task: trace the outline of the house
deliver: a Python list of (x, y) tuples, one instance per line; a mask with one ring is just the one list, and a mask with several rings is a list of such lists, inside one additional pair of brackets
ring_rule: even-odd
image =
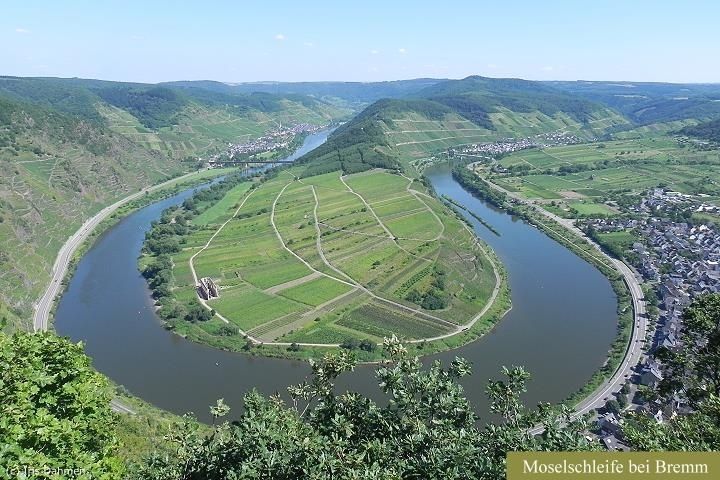
[(615, 435), (610, 434), (601, 437), (600, 440), (607, 450), (612, 451), (630, 451), (630, 447), (626, 444), (617, 438)]
[(603, 432), (606, 432), (615, 435), (621, 430), (621, 424), (615, 413), (609, 412), (599, 417), (598, 422), (599, 429)]
[(654, 388), (658, 385), (658, 384), (663, 378), (658, 365), (654, 362), (650, 362), (644, 366), (640, 374), (640, 384)]

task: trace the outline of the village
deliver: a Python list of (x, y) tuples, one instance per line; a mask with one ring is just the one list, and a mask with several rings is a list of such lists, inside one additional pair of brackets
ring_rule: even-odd
[(204, 160), (200, 158), (197, 160), (204, 161), (211, 168), (223, 166), (227, 161), (236, 161), (248, 159), (255, 155), (289, 148), (291, 144), (297, 135), (314, 133), (328, 126), (317, 126), (304, 123), (300, 123), (290, 126), (281, 126), (264, 134), (260, 137), (245, 143), (228, 143), (226, 152), (215, 154)]
[(575, 135), (564, 131), (553, 131), (555, 132), (544, 133), (525, 138), (511, 138), (489, 143), (481, 143), (464, 146), (460, 148), (450, 148), (447, 153), (450, 158), (457, 157), (474, 157), (492, 159), (498, 156), (529, 148), (545, 148), (555, 146), (571, 145), (586, 142)]
[[(628, 256), (641, 276), (652, 288), (657, 298), (658, 312), (654, 334), (646, 345), (647, 353), (646, 360), (636, 367), (636, 374), (629, 380), (635, 385), (628, 385), (623, 394), (638, 392), (638, 385), (653, 389), (663, 380), (664, 364), (654, 355), (662, 348), (676, 353), (683, 346), (681, 336), (683, 311), (697, 296), (709, 293), (720, 293), (720, 229), (710, 224), (676, 221), (679, 215), (695, 212), (718, 212), (718, 207), (697, 201), (690, 196), (657, 188), (651, 190), (637, 205), (631, 208), (633, 218), (617, 219), (597, 219), (588, 221), (585, 226), (604, 233), (611, 232), (632, 231), (639, 237)], [(631, 401), (622, 406), (651, 416), (660, 424), (673, 416), (691, 411), (680, 395), (675, 395), (669, 401), (645, 400), (642, 395), (635, 395)], [(601, 441), (610, 449), (624, 449), (622, 438), (622, 427), (615, 412), (609, 411), (600, 415), (598, 422)]]

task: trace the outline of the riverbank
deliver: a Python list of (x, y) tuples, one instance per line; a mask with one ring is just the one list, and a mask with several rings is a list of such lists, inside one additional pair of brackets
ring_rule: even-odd
[(174, 178), (131, 195), (105, 208), (89, 219), (68, 240), (60, 249), (53, 268), (53, 274), (47, 289), (37, 304), (34, 315), (33, 324), (36, 331), (46, 330), (50, 328), (50, 321), (56, 311), (56, 301), (65, 291), (74, 273), (79, 260), (102, 234), (130, 213), (150, 204), (173, 195), (180, 191), (206, 182), (212, 179), (226, 174), (235, 169), (216, 169), (193, 172)]
[[(344, 328), (346, 337), (335, 342), (307, 341), (291, 338), (276, 340), (255, 337), (252, 330), (243, 329), (239, 320), (232, 320), (233, 313), (212, 300), (200, 302), (208, 311), (198, 310), (194, 287), (197, 282), (193, 260), (205, 250), (224, 228), (235, 229), (260, 215), (269, 213), (272, 221), (278, 199), (288, 184), (274, 171), (272, 177), (255, 183), (249, 188), (225, 181), (216, 187), (217, 192), (204, 191), (185, 201), (181, 207), (173, 207), (162, 214), (162, 218), (147, 235), (144, 249), (147, 254), (138, 261), (147, 278), (166, 328), (187, 339), (221, 349), (255, 355), (306, 360), (319, 357), (330, 351), (342, 348), (354, 351), (360, 362), (374, 362), (382, 360), (382, 336), (358, 337), (362, 333)], [(426, 200), (417, 202), (418, 206), (429, 209), (428, 218), (432, 221), (433, 216), (445, 227), (451, 228), (454, 245), (461, 240), (469, 245), (460, 250), (447, 250), (468, 258), (461, 272), (446, 261), (428, 260), (419, 255), (409, 266), (423, 274), (393, 273), (395, 288), (378, 291), (381, 301), (407, 309), (416, 315), (438, 315), (434, 310), (418, 310), (410, 303), (399, 304), (390, 295), (397, 287), (409, 291), (424, 282), (425, 273), (434, 265), (434, 271), (442, 270), (441, 287), (448, 290), (454, 307), (462, 306), (461, 315), (476, 314), (462, 324), (459, 317), (452, 324), (445, 320), (450, 315), (449, 308), (438, 310), (444, 317), (437, 320), (453, 327), (448, 333), (406, 338), (405, 343), (416, 348), (419, 354), (426, 355), (459, 347), (478, 339), (495, 326), (510, 304), (506, 274), (498, 258), (466, 227), (464, 218), (442, 207), (441, 203), (428, 196)], [(285, 186), (276, 197), (271, 213), (260, 203), (239, 213), (246, 201), (264, 194), (269, 181)], [(221, 300), (242, 278), (236, 264), (232, 278), (219, 279)], [(328, 321), (320, 318), (324, 311), (321, 305), (314, 322), (306, 322), (313, 330), (338, 320), (334, 315)], [(374, 295), (369, 289), (346, 276), (341, 282), (370, 296)], [(290, 225), (281, 228), (285, 237), (282, 246), (296, 245)], [(298, 185), (300, 193), (314, 182), (320, 181), (313, 177), (307, 177)], [(399, 324), (400, 331), (388, 330), (383, 336), (402, 335), (402, 328), (411, 333), (408, 327)], [(372, 178), (381, 181), (394, 178), (383, 172), (375, 172)], [(473, 304), (459, 303), (459, 299), (473, 294)], [(267, 299), (287, 304), (284, 296), (272, 296)], [(400, 184), (408, 191), (407, 198), (422, 194)], [(323, 274), (329, 279), (337, 278), (315, 269), (315, 278)], [(342, 238), (352, 240), (352, 233), (338, 232)], [(334, 300), (330, 298), (316, 303), (330, 306)], [(460, 276), (465, 276), (458, 288), (452, 287)], [(452, 246), (444, 239), (440, 247), (445, 250)], [(295, 227), (301, 229), (307, 224), (306, 217)], [(390, 190), (388, 196), (401, 195), (402, 191)], [(185, 265), (189, 261), (192, 274), (190, 279)], [(242, 238), (234, 234), (233, 241), (242, 243)], [(224, 258), (223, 265), (233, 264), (233, 260)], [(422, 239), (422, 244), (427, 248), (431, 243)], [(209, 231), (200, 220), (209, 222)], [(372, 266), (372, 271), (380, 264), (377, 260)], [(303, 212), (299, 210), (297, 218), (302, 219)], [(315, 247), (322, 249), (319, 238)], [(212, 209), (213, 215), (202, 213)], [(340, 291), (338, 300), (346, 296)], [(395, 242), (405, 240), (389, 237)], [(424, 204), (429, 201), (433, 209)]]
[[(607, 360), (601, 368), (595, 372), (584, 386), (566, 398), (563, 403), (576, 407), (584, 403), (583, 409), (588, 409), (590, 404), (596, 404), (599, 400), (590, 398), (594, 392), (604, 392), (606, 384), (617, 383), (631, 366), (626, 360), (632, 352), (631, 346), (638, 335), (633, 328), (634, 323), (645, 325), (639, 320), (642, 315), (641, 307), (635, 305), (641, 301), (634, 298), (631, 282), (627, 281), (627, 276), (622, 273), (602, 251), (598, 245), (593, 245), (590, 241), (558, 222), (554, 222), (549, 212), (540, 212), (541, 208), (515, 197), (510, 197), (507, 192), (475, 174), (463, 165), (457, 165), (453, 170), (453, 177), (462, 185), (475, 195), (510, 213), (519, 217), (534, 226), (590, 263), (603, 273), (609, 280), (618, 300), (617, 312), (618, 316), (617, 335), (609, 350)], [(642, 335), (644, 339), (645, 328), (643, 325)]]
[[(241, 355), (203, 346), (167, 332), (156, 317), (145, 280), (138, 274), (137, 263), (145, 232), (167, 207), (181, 203), (191, 195), (187, 192), (133, 212), (101, 236), (79, 263), (68, 290), (61, 298), (55, 320), (57, 333), (83, 342), (97, 369), (133, 394), (159, 407), (179, 414), (192, 411), (203, 421), (211, 422), (208, 407), (221, 397), (236, 411), (242, 408), (242, 396), (254, 388), (267, 395), (286, 392), (284, 387), (304, 381), (310, 370), (307, 362), (269, 358), (264, 355)], [(518, 222), (470, 197), (444, 170), (429, 172), (429, 182), (439, 194), (445, 194), (468, 207), (501, 232), (501, 237), (491, 234), (472, 215), (462, 212), (476, 234), (489, 244), (502, 261), (512, 292), (513, 308), (481, 337), (458, 348), (426, 356), (425, 362), (441, 361), (446, 364), (461, 356), (473, 364), (474, 379), (496, 378), (503, 366), (526, 365), (534, 377), (523, 400), (530, 406), (542, 401), (555, 403), (577, 389), (603, 361), (614, 330), (616, 302), (609, 285), (602, 275), (570, 252), (523, 222)], [(377, 389), (372, 368), (360, 365), (356, 371), (339, 379), (339, 388), (358, 392), (381, 401), (384, 397)], [(469, 381), (463, 385), (478, 414), (488, 414), (483, 381)], [(498, 306), (486, 314), (501, 316), (504, 309)]]

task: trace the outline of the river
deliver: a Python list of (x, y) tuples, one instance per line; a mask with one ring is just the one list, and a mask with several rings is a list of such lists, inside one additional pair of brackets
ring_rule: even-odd
[[(194, 412), (200, 419), (209, 420), (209, 406), (222, 397), (237, 413), (242, 406), (242, 394), (255, 388), (266, 394), (284, 392), (287, 385), (300, 383), (311, 371), (305, 362), (251, 356), (221, 351), (191, 342), (164, 329), (155, 313), (149, 289), (136, 267), (145, 232), (166, 207), (180, 203), (193, 193), (190, 189), (136, 211), (102, 234), (80, 261), (67, 289), (60, 299), (55, 317), (55, 328), (59, 334), (83, 343), (95, 367), (133, 394), (157, 406), (176, 413)], [(540, 401), (558, 402), (580, 388), (604, 362), (616, 331), (616, 298), (607, 279), (595, 268), (533, 227), (472, 197), (452, 177), (447, 164), (430, 168), (426, 174), (439, 195), (446, 195), (481, 217), (501, 234), (496, 235), (467, 214), (477, 234), (495, 250), (508, 271), (513, 308), (493, 330), (480, 340), (458, 349), (429, 357), (447, 362), (460, 355), (473, 362), (473, 376), (463, 382), (468, 397), (482, 418), (489, 416), (484, 390), (488, 378), (497, 378), (502, 366), (523, 365), (533, 374), (524, 401), (531, 406)], [(339, 379), (338, 386), (380, 398), (371, 366), (362, 366)], [(321, 132), (307, 137), (301, 148), (288, 159), (294, 159), (323, 143), (329, 132)]]

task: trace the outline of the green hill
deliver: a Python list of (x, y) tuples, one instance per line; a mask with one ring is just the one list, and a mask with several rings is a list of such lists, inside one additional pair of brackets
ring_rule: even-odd
[(230, 142), (240, 143), (261, 135), (266, 131), (283, 124), (307, 123), (321, 125), (344, 118), (348, 118), (352, 111), (315, 98), (295, 94), (279, 95), (265, 93), (227, 94), (206, 89), (80, 79), (0, 77), (0, 97), (45, 107), (109, 128), (143, 147), (178, 159), (190, 156), (201, 156), (216, 152)]
[(398, 166), (401, 159), (420, 158), (456, 145), (491, 141), (511, 137), (525, 137), (543, 133), (559, 131), (572, 133), (585, 138), (592, 138), (603, 134), (608, 130), (629, 125), (628, 119), (605, 106), (561, 91), (537, 82), (513, 79), (493, 79), (481, 77), (469, 77), (462, 80), (446, 81), (432, 85), (414, 94), (414, 98), (402, 99), (385, 99), (375, 102), (350, 122), (336, 131), (325, 145), (308, 155), (304, 160), (309, 163), (308, 174), (326, 171), (342, 167), (349, 172), (380, 166)]
[(703, 123), (693, 126), (684, 127), (680, 132), (685, 135), (691, 136), (714, 142), (720, 142), (720, 119)]
[(4, 174), (0, 178), (0, 285), (0, 300), (19, 316), (29, 320), (30, 307), (45, 287), (54, 258), (62, 243), (89, 216), (103, 207), (146, 186), (180, 173), (185, 167), (163, 155), (146, 149), (95, 122), (80, 119), (48, 108), (0, 98), (0, 168)]
[(601, 82), (579, 81), (577, 82), (546, 82), (546, 85), (586, 99), (603, 103), (620, 112), (636, 124), (643, 125), (690, 119), (705, 120), (720, 118), (720, 84), (681, 84), (638, 82)]
[(176, 87), (195, 88), (231, 95), (240, 95), (260, 92), (278, 95), (288, 95), (292, 94), (309, 96), (331, 100), (339, 99), (352, 104), (367, 104), (385, 98), (402, 98), (416, 93), (423, 89), (447, 80), (425, 78), (407, 80), (374, 82), (271, 82), (227, 83), (212, 81), (185, 81), (169, 82), (163, 85)]
[(84, 220), (105, 206), (138, 190), (194, 168), (198, 156), (220, 151), (230, 142), (240, 143), (257, 137), (279, 125), (302, 123), (325, 125), (346, 117), (350, 112), (317, 99), (296, 95), (251, 94), (229, 95), (198, 89), (185, 89), (151, 85), (76, 79), (0, 77), (0, 211), (0, 314), (16, 326), (24, 319), (23, 326), (27, 328), (32, 306), (45, 287), (54, 258), (65, 239), (81, 225)]

